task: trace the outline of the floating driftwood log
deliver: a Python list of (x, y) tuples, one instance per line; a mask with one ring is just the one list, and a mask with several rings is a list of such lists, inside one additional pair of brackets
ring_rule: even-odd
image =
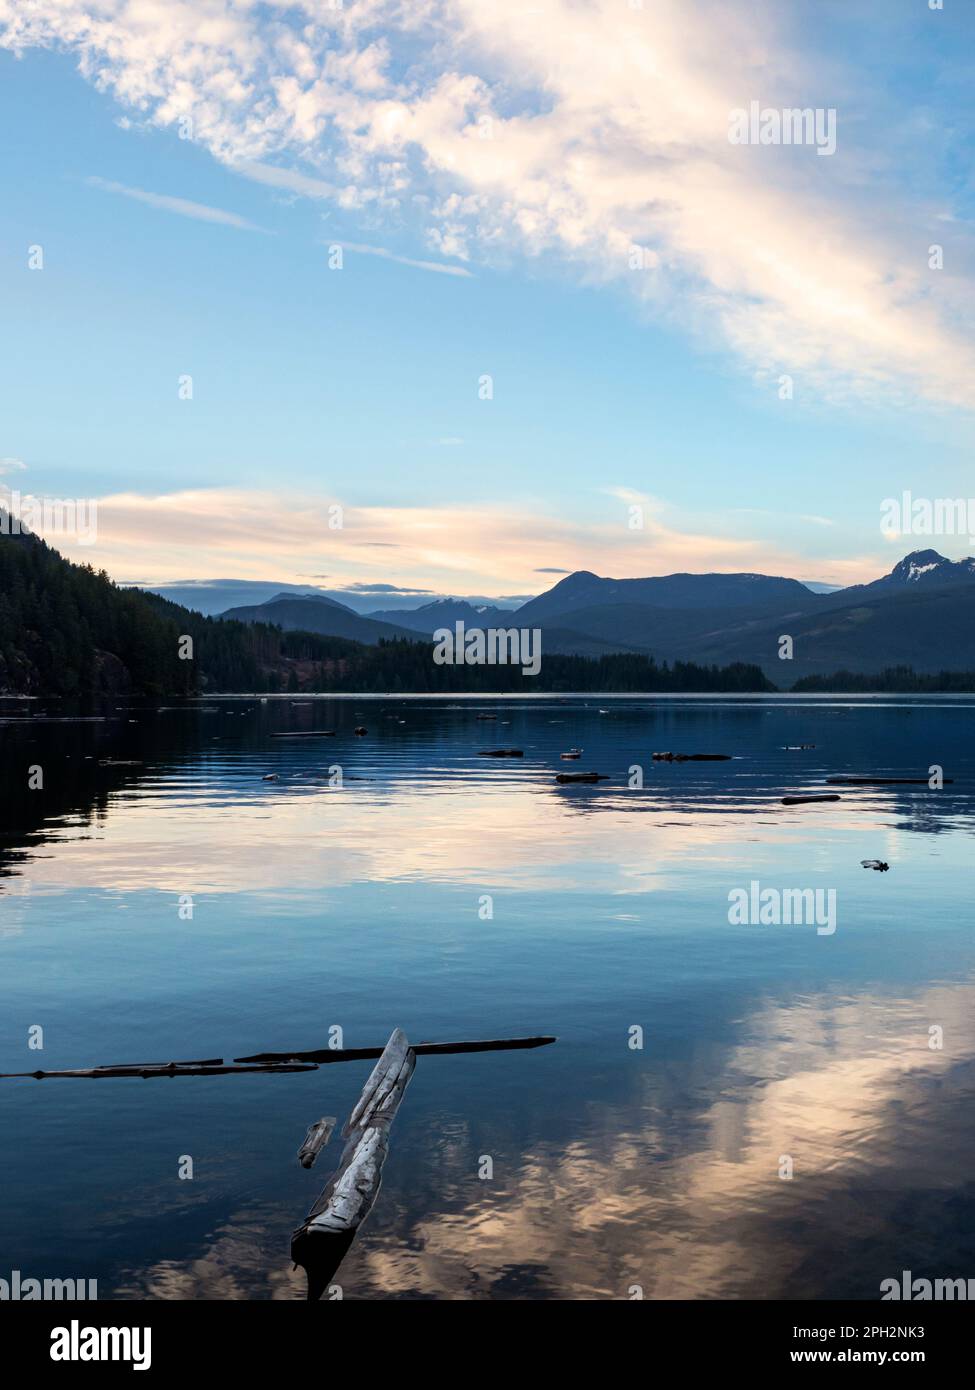
[[(552, 1044), (558, 1040), (552, 1034), (516, 1038), (413, 1044), (412, 1049), (415, 1055), (449, 1055), (495, 1051), (531, 1049)], [(368, 1060), (381, 1057), (385, 1049), (381, 1047), (346, 1049), (325, 1049), (285, 1052), (267, 1052), (234, 1059), (237, 1063), (276, 1063), (290, 1061), (301, 1061), (323, 1063)]]
[(582, 773), (561, 773), (556, 775), (556, 783), (593, 783), (602, 780), (609, 780), (609, 774), (601, 774), (594, 772), (586, 772)]
[(866, 859), (861, 861), (861, 865), (865, 868), (871, 869), (883, 872), (889, 870), (889, 863), (877, 859)]
[(840, 795), (834, 793), (830, 794), (823, 794), (792, 796), (786, 796), (781, 799), (781, 804), (788, 805), (793, 805), (816, 802), (833, 802), (841, 799)]
[(477, 756), (502, 758), (505, 757), (524, 757), (523, 750), (519, 749), (497, 749), (479, 751)]
[(817, 746), (814, 744), (802, 744), (798, 745), (787, 745), (783, 746), (783, 751), (799, 751), (813, 749)]
[(303, 1168), (310, 1169), (313, 1165), (318, 1155), (326, 1146), (337, 1122), (335, 1117), (323, 1117), (310, 1127), (297, 1155), (299, 1163)]
[[(860, 785), (930, 785), (929, 778), (908, 778), (849, 776), (834, 776), (826, 778), (827, 784)], [(943, 778), (941, 784), (946, 785), (953, 783), (954, 778)]]
[(580, 758), (583, 750), (574, 748), (560, 754), (560, 758), (563, 760), (576, 760)]
[(303, 1224), (292, 1234), (291, 1258), (307, 1270), (309, 1302), (320, 1298), (346, 1253), (358, 1229), (371, 1210), (380, 1189), (382, 1170), (388, 1151), (390, 1128), (414, 1069), (416, 1057), (403, 1030), (395, 1028), (342, 1132), (347, 1141), (338, 1166)]
[(60, 1078), (81, 1078), (96, 1079), (130, 1077), (149, 1079), (159, 1077), (224, 1075), (228, 1074), (287, 1073), (318, 1070), (315, 1064), (289, 1064), (279, 1065), (188, 1065), (170, 1064), (154, 1066), (120, 1066), (48, 1071), (38, 1070), (20, 1073), (0, 1073), (0, 1079), (29, 1078), (37, 1079)]

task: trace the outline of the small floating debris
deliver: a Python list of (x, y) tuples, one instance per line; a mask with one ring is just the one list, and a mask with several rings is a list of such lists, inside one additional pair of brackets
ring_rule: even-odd
[[(930, 786), (930, 778), (903, 778), (881, 777), (835, 776), (826, 778), (828, 784), (859, 785), (919, 785)], [(941, 780), (943, 785), (953, 783), (954, 778), (945, 778)]]
[(129, 760), (106, 758), (98, 760), (98, 766), (105, 767), (142, 766), (141, 760)]
[(798, 745), (787, 745), (783, 746), (784, 751), (799, 751), (811, 749), (816, 749), (816, 744), (804, 744), (806, 743)]
[(594, 772), (582, 772), (578, 773), (561, 773), (556, 775), (556, 783), (594, 783), (600, 780), (608, 780), (610, 775)]
[(335, 737), (335, 730), (325, 730), (322, 731), (273, 732), (271, 737), (276, 738), (302, 738)]
[(866, 859), (861, 861), (862, 867), (883, 872), (889, 870), (889, 864), (878, 859)]
[(355, 736), (360, 737), (366, 736), (368, 732), (367, 728), (364, 726), (356, 726), (353, 731)]
[(524, 757), (523, 750), (519, 749), (497, 749), (493, 750), (482, 750), (478, 752), (478, 756), (487, 757)]
[(337, 1122), (336, 1117), (323, 1117), (310, 1127), (297, 1155), (300, 1166), (309, 1170), (313, 1165), (318, 1155), (327, 1145)]
[(581, 753), (585, 750), (573, 748), (568, 751), (560, 754), (561, 760), (575, 760), (581, 757)]
[(278, 780), (278, 773), (270, 773), (263, 776), (262, 780), (267, 782), (272, 781)]
[(476, 715), (476, 719), (480, 721), (493, 721), (498, 717), (494, 714), (480, 713)]
[(693, 754), (687, 754), (668, 752), (652, 752), (652, 760), (680, 762), (689, 761), (716, 761), (731, 760), (732, 755), (699, 753)]
[(839, 801), (841, 798), (839, 794), (833, 793), (831, 794), (821, 794), (794, 796), (786, 796), (781, 799), (781, 804), (786, 805), (794, 805), (817, 802), (830, 802)]

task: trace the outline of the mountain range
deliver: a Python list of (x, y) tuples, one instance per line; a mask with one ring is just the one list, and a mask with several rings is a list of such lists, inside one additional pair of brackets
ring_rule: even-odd
[[(441, 626), (540, 628), (546, 689), (561, 690), (757, 691), (767, 689), (975, 690), (975, 560), (950, 561), (933, 550), (913, 551), (877, 581), (824, 593), (789, 578), (756, 574), (684, 574), (618, 580), (579, 570), (514, 610), (463, 599), (442, 599), (409, 609), (361, 614), (329, 595), (284, 589), (216, 618), (131, 586), (120, 587), (89, 566), (72, 564), (37, 537), (8, 529), (0, 508), (0, 694), (94, 695), (115, 693), (188, 694), (204, 690), (279, 690), (446, 691), (535, 688), (518, 668), (443, 666), (431, 660), (431, 636)], [(406, 592), (388, 584), (373, 591)]]
[[(377, 610), (362, 615), (325, 595), (280, 593), (260, 604), (228, 609), (225, 617), (375, 644), (382, 638), (422, 639), (461, 620), (468, 627), (540, 627), (543, 652), (597, 656), (614, 652), (649, 653), (657, 660), (718, 664), (742, 662), (758, 665), (778, 686), (791, 685), (795, 679), (834, 671), (873, 672), (892, 665), (910, 665), (922, 672), (975, 668), (975, 558), (952, 562), (930, 548), (906, 555), (889, 573), (869, 583), (819, 593), (796, 579), (752, 573), (676, 574), (658, 577), (614, 579), (578, 570), (514, 610), (445, 597), (413, 609)], [(781, 657), (784, 636), (791, 638), (791, 657)]]

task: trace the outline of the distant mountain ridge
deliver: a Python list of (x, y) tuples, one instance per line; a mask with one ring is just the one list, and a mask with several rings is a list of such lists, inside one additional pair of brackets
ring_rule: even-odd
[(550, 619), (554, 614), (564, 618), (577, 610), (622, 603), (662, 608), (704, 609), (718, 607), (765, 608), (802, 604), (814, 601), (816, 596), (797, 580), (751, 573), (729, 574), (720, 573), (702, 574), (679, 573), (667, 576), (627, 579), (602, 578), (588, 571), (577, 571), (558, 582), (551, 590), (529, 601), (516, 611), (522, 621)]
[(405, 638), (420, 641), (419, 634), (407, 628), (361, 616), (349, 608), (323, 595), (302, 596), (282, 593), (261, 604), (230, 609), (221, 615), (223, 619), (248, 623), (268, 623), (287, 631), (304, 631), (332, 637), (340, 637), (374, 646), (381, 639)]
[(956, 562), (951, 562), (932, 548), (909, 553), (886, 575), (865, 585), (852, 586), (839, 592), (848, 595), (871, 593), (875, 594), (923, 588), (929, 589), (957, 584), (966, 584), (975, 580), (975, 559), (969, 557)]
[(439, 628), (451, 626), (460, 620), (467, 627), (496, 627), (509, 626), (513, 620), (515, 610), (501, 608), (489, 605), (475, 606), (465, 600), (442, 598), (421, 606), (414, 610), (380, 610), (368, 612), (365, 616), (375, 621), (387, 622), (429, 635)]
[[(906, 555), (887, 575), (871, 583), (816, 594), (797, 581), (751, 574), (678, 575), (638, 580), (603, 579), (585, 570), (571, 575), (515, 612), (516, 625), (558, 626), (560, 649), (566, 650), (569, 630), (578, 633), (580, 640), (610, 642), (630, 650), (651, 652), (657, 660), (723, 664), (733, 660), (756, 664), (777, 684), (843, 669), (861, 673), (906, 664), (922, 672), (975, 668), (975, 560), (950, 561), (933, 550), (919, 550)], [(781, 660), (782, 637), (791, 639), (791, 659)]]
[[(921, 672), (975, 668), (975, 559), (952, 562), (929, 548), (907, 554), (888, 574), (866, 584), (815, 592), (798, 580), (749, 572), (690, 574), (617, 579), (582, 570), (566, 575), (544, 593), (511, 610), (445, 597), (412, 609), (376, 610), (364, 616), (323, 595), (276, 594), (265, 603), (230, 609), (224, 617), (374, 644), (396, 636), (422, 642), (440, 628), (463, 622), (467, 628), (541, 628), (543, 652), (596, 657), (613, 653), (646, 654), (658, 661), (758, 665), (777, 685), (842, 669), (864, 673), (907, 664)], [(791, 640), (791, 660), (780, 659), (784, 636)]]

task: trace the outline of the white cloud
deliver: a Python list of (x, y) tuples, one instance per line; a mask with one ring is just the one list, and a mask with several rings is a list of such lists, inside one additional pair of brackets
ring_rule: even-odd
[(422, 270), (454, 276), (471, 278), (471, 272), (462, 267), (446, 263), (420, 260), (393, 253), (387, 249), (358, 243), (342, 242), (343, 248), (359, 254), (377, 257)]
[(95, 176), (90, 176), (85, 180), (88, 185), (108, 192), (125, 196), (153, 207), (196, 220), (231, 226), (237, 229), (262, 232), (266, 230), (238, 215), (178, 197), (158, 194), (127, 186)]
[[(630, 531), (625, 508), (575, 520), (557, 516), (542, 505), (515, 508), (485, 497), (481, 502), (432, 506), (356, 506), (347, 499), (240, 488), (210, 488), (151, 495), (130, 492), (97, 498), (98, 544), (82, 548), (53, 542), (71, 558), (104, 567), (114, 576), (146, 575), (149, 556), (153, 583), (182, 582), (186, 575), (300, 582), (327, 573), (331, 589), (390, 581), (390, 552), (395, 551), (395, 578), (400, 585), (443, 593), (523, 593), (531, 590), (539, 572), (590, 569), (605, 575), (648, 575), (693, 570), (795, 574), (823, 561), (761, 538), (727, 534), (663, 519), (667, 504), (649, 498), (642, 530)], [(874, 555), (829, 564), (850, 583), (875, 578), (889, 562)], [(329, 507), (343, 505), (343, 527), (333, 530)]]
[(25, 471), (27, 466), (22, 460), (12, 457), (0, 458), (0, 476), (7, 475), (16, 472)]
[(333, 198), (339, 190), (332, 184), (320, 179), (304, 174), (299, 171), (281, 168), (257, 161), (242, 160), (231, 164), (233, 171), (247, 178), (284, 191), (310, 198), (319, 199)]
[[(710, 348), (721, 344), (760, 377), (795, 374), (800, 395), (913, 398), (968, 405), (975, 351), (963, 324), (973, 302), (973, 281), (960, 270), (927, 270), (928, 225), (953, 214), (944, 196), (927, 210), (894, 180), (895, 147), (869, 71), (805, 58), (803, 41), (784, 32), (785, 7), (721, 0), (657, 0), (633, 10), (622, 0), (494, 0), (362, 0), (336, 11), (325, 0), (249, 5), (217, 0), (63, 0), (55, 7), (0, 0), (0, 36), (16, 52), (37, 44), (71, 49), (84, 75), (142, 120), (169, 128), (190, 116), (196, 141), (247, 176), (317, 198), (333, 195), (342, 208), (367, 214), (371, 227), (409, 222), (441, 256), (502, 263), (517, 255), (561, 257), (587, 280), (626, 283), (651, 314), (680, 322)], [(808, 91), (838, 110), (839, 147), (833, 158), (817, 158), (814, 149), (730, 145), (728, 113), (755, 98), (770, 106), (808, 105)], [(970, 257), (970, 229), (953, 224), (953, 267)], [(629, 269), (633, 247), (642, 248), (644, 270)]]

